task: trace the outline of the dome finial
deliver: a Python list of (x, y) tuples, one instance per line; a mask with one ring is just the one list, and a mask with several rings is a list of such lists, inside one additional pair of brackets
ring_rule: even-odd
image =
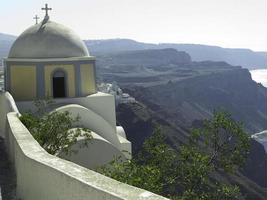
[(38, 15), (34, 15), (36, 16), (32, 19), (35, 19), (36, 24), (38, 24), (38, 19), (39, 19)]
[(49, 10), (52, 10), (52, 8), (48, 8), (48, 4), (45, 4), (45, 8), (42, 8), (40, 9), (45, 10), (46, 14), (45, 13), (45, 18), (49, 18), (48, 13)]

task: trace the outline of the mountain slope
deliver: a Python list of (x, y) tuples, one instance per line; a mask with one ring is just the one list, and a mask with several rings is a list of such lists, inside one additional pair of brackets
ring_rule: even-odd
[(249, 69), (258, 68), (267, 68), (267, 56), (262, 52), (256, 52), (249, 49), (242, 49), (222, 48), (217, 46), (213, 46), (193, 44), (171, 44), (166, 43), (158, 44), (145, 43), (137, 42), (133, 40), (123, 39), (114, 39), (110, 40), (96, 40), (98, 41), (90, 40), (85, 41), (87, 45), (93, 54), (99, 55), (112, 52), (121, 51), (139, 50), (150, 49), (154, 49), (173, 48), (179, 51), (184, 51), (191, 55), (193, 61), (202, 61), (206, 60), (217, 61), (224, 61), (232, 65), (237, 65), (242, 66)]
[[(182, 143), (185, 143), (190, 132), (190, 130), (182, 126), (176, 124), (172, 125), (164, 119), (164, 116), (157, 112), (152, 111), (151, 109), (144, 104), (140, 103), (134, 103), (132, 104), (122, 104), (118, 106), (117, 111), (117, 119), (119, 123), (123, 126), (126, 132), (128, 138), (132, 143), (134, 153), (138, 152), (142, 148), (142, 144), (145, 139), (151, 135), (155, 126), (158, 125), (161, 127), (162, 133), (166, 135), (170, 145), (176, 148)], [(256, 142), (252, 142), (253, 149), (249, 156), (249, 158), (246, 166), (242, 173), (238, 172), (236, 175), (217, 174), (216, 178), (223, 182), (235, 184), (239, 185), (243, 195), (246, 196), (246, 199), (261, 200), (265, 200), (267, 195), (267, 190), (263, 187), (266, 187), (265, 183), (266, 179), (266, 170), (263, 169), (267, 166), (261, 164), (267, 161), (267, 157), (261, 145)], [(256, 159), (257, 155), (263, 160), (261, 161)], [(260, 171), (253, 170), (256, 166)], [(259, 185), (255, 182), (259, 181)]]
[(167, 83), (170, 81), (177, 81), (200, 75), (207, 73), (207, 74), (224, 70), (229, 70), (235, 68), (241, 68), (232, 66), (224, 62), (205, 61), (201, 62), (192, 62), (190, 55), (185, 52), (174, 49), (166, 48), (168, 49), (156, 49), (136, 50), (120, 52), (115, 52), (103, 55), (99, 55), (97, 59), (97, 74), (100, 79), (109, 82), (118, 81), (122, 86), (131, 85), (139, 85), (145, 87)]
[(0, 33), (0, 41), (14, 41), (16, 38), (16, 36), (8, 34), (2, 33)]
[(15, 41), (16, 37), (12, 35), (0, 33), (0, 67), (2, 64), (1, 59), (4, 57), (6, 57), (10, 49), (13, 42)]
[[(117, 110), (118, 115), (117, 118), (126, 130), (127, 136), (133, 143), (133, 151), (136, 152), (141, 146), (145, 138), (152, 134), (153, 127), (157, 124), (161, 125), (167, 134), (170, 143), (173, 147), (177, 147), (182, 143), (186, 143), (192, 126), (198, 126), (203, 119), (210, 118), (214, 110), (223, 109), (231, 113), (236, 120), (244, 122), (244, 125), (249, 134), (267, 129), (267, 89), (253, 81), (248, 70), (232, 66), (224, 62), (214, 62), (210, 61), (202, 62), (190, 62), (173, 64), (173, 58), (161, 63), (157, 59), (165, 49), (159, 50), (144, 50), (128, 51), (125, 58), (122, 52), (115, 52), (107, 57), (101, 57), (98, 63), (99, 69), (106, 69), (99, 71), (99, 76), (106, 77), (108, 72), (111, 80), (117, 80), (118, 84), (122, 86), (125, 92), (129, 93), (142, 103), (128, 106), (126, 105), (120, 106)], [(267, 157), (265, 152), (263, 146), (255, 141), (252, 141), (252, 150), (245, 168), (237, 175), (228, 177), (224, 174), (218, 175), (219, 179), (240, 185), (242, 191), (246, 194), (248, 199), (264, 199), (267, 195), (265, 187), (267, 187)], [(142, 68), (138, 68), (142, 63), (143, 57), (134, 55), (145, 54), (153, 52), (154, 61), (151, 61)], [(157, 76), (164, 81), (149, 85), (156, 80), (144, 76), (149, 69), (152, 74), (158, 72)], [(177, 51), (173, 56), (180, 55)], [(136, 78), (131, 78), (133, 73)]]
[(128, 90), (134, 97), (141, 101), (153, 106), (157, 105), (157, 110), (167, 112), (171, 121), (191, 126), (194, 120), (200, 120), (210, 116), (214, 110), (222, 108), (228, 111), (238, 120), (244, 122), (247, 129), (252, 135), (252, 133), (267, 129), (267, 89), (253, 81), (249, 72), (247, 69), (233, 69), (231, 70), (192, 77), (178, 82), (172, 82), (151, 87), (141, 87)]
[[(251, 50), (247, 49), (237, 49), (223, 48), (215, 46), (202, 45), (194, 44), (171, 44), (166, 43), (158, 44), (146, 43), (138, 42), (133, 40), (125, 39), (112, 39), (108, 40), (85, 40), (85, 42), (90, 51), (92, 55), (101, 55), (114, 52), (130, 51), (134, 50), (157, 49), (169, 48), (173, 48), (179, 51), (184, 51), (191, 55), (193, 61), (202, 61), (206, 60), (217, 61), (224, 61), (229, 63), (233, 65), (237, 65), (242, 66), (249, 69), (258, 68), (267, 68), (267, 57), (265, 52), (255, 52)], [(2, 57), (6, 57), (12, 44), (17, 37), (11, 35), (0, 33), (0, 60)]]

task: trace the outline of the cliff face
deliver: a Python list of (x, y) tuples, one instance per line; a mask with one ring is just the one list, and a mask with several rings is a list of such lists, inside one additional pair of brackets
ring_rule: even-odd
[(242, 121), (249, 132), (251, 134), (267, 129), (267, 89), (253, 81), (248, 70), (244, 69), (236, 69), (223, 72), (194, 77), (177, 82), (171, 82), (167, 84), (144, 88), (135, 88), (128, 91), (134, 96), (134, 97), (152, 107), (157, 106), (157, 110), (166, 114), (166, 118), (175, 123), (181, 124), (185, 124), (189, 127), (191, 126), (194, 120), (200, 120), (208, 117), (212, 115), (213, 111), (220, 109), (228, 111), (237, 121)]
[(176, 148), (182, 143), (185, 143), (187, 139), (189, 131), (184, 127), (180, 126), (176, 126), (164, 120), (163, 116), (158, 113), (151, 110), (145, 105), (141, 103), (134, 103), (130, 104), (120, 104), (117, 108), (116, 112), (117, 116), (117, 122), (124, 127), (125, 131), (127, 135), (127, 139), (132, 143), (132, 149), (134, 154), (138, 152), (142, 147), (142, 145), (145, 139), (152, 135), (154, 128), (159, 125), (164, 133), (168, 136), (168, 140), (170, 145)]
[[(187, 54), (171, 49), (153, 50), (138, 50), (123, 52), (115, 52), (102, 55), (98, 58), (98, 75), (103, 80), (109, 82), (116, 80), (126, 93), (128, 93), (137, 99), (139, 103), (127, 105), (120, 105), (117, 109), (117, 120), (125, 129), (127, 136), (132, 143), (134, 153), (138, 151), (142, 146), (143, 141), (152, 134), (154, 125), (158, 124), (162, 127), (163, 131), (167, 136), (169, 144), (176, 148), (182, 143), (186, 143), (192, 126), (199, 126), (203, 119), (210, 118), (215, 110), (223, 109), (229, 112), (237, 120), (244, 123), (245, 129), (251, 134), (267, 129), (267, 89), (253, 81), (248, 70), (232, 66), (224, 62), (217, 62), (207, 61), (199, 62), (191, 61)], [(245, 167), (241, 172), (233, 176), (228, 176), (224, 174), (215, 175), (221, 180), (233, 183), (240, 185), (241, 189), (248, 199), (266, 199), (267, 175), (267, 157), (263, 148), (258, 142), (252, 140), (252, 149)]]
[[(171, 80), (169, 83), (150, 87), (128, 87), (124, 89), (142, 103), (137, 106), (129, 105), (121, 105), (118, 109), (118, 120), (124, 126), (129, 137), (136, 151), (141, 148), (141, 145), (145, 138), (152, 134), (154, 124), (158, 123), (164, 127), (164, 131), (168, 136), (170, 144), (176, 147), (180, 144), (186, 142), (192, 126), (197, 126), (201, 120), (211, 117), (214, 110), (223, 109), (231, 113), (236, 120), (243, 122), (245, 127), (249, 134), (267, 129), (267, 89), (253, 81), (248, 70), (244, 69), (233, 69), (224, 71), (212, 73), (196, 76), (183, 80), (175, 82)], [(263, 199), (267, 196), (263, 188), (267, 187), (267, 157), (262, 145), (253, 140), (251, 144), (251, 150), (246, 165), (242, 171), (235, 176), (227, 177), (228, 181), (239, 184), (244, 192), (252, 199)], [(222, 174), (222, 180), (227, 179)]]
[[(117, 119), (119, 123), (123, 126), (126, 132), (128, 139), (132, 142), (134, 155), (142, 148), (142, 144), (146, 138), (150, 136), (153, 132), (153, 128), (157, 125), (160, 126), (162, 131), (167, 137), (169, 144), (175, 148), (177, 148), (181, 144), (186, 142), (187, 138), (190, 133), (190, 130), (180, 125), (168, 123), (160, 113), (154, 112), (145, 105), (141, 103), (135, 103), (133, 104), (122, 104), (118, 106), (117, 111)], [(267, 165), (267, 157), (262, 146), (258, 143), (252, 140), (252, 148), (251, 152), (248, 157), (247, 163), (243, 170), (234, 175), (218, 174), (214, 177), (220, 181), (239, 185), (243, 195), (247, 197), (244, 199), (262, 200), (266, 200), (267, 193), (265, 189), (267, 181), (267, 175), (266, 171)]]
[(174, 49), (149, 49), (147, 50), (141, 50), (121, 52), (116, 52), (99, 56), (97, 60), (97, 74), (99, 79), (109, 82), (117, 81), (120, 85), (129, 87), (138, 85), (144, 87), (149, 87), (155, 85), (164, 85), (170, 81), (174, 82), (193, 77), (205, 74), (216, 73), (219, 71), (229, 70), (241, 67), (234, 67), (224, 62), (214, 62), (210, 61), (196, 62), (192, 62), (190, 57), (187, 53), (178, 51)]
[(177, 44), (167, 43), (155, 44), (143, 43), (132, 40), (126, 39), (114, 39), (110, 40), (89, 40), (85, 41), (90, 50), (95, 54), (99, 55), (100, 54), (117, 51), (141, 50), (148, 49), (154, 49), (171, 48), (175, 49), (179, 51), (184, 51), (190, 54), (193, 61), (201, 61), (205, 60), (220, 61), (225, 61), (233, 65), (239, 65), (250, 69), (257, 68), (266, 68), (267, 64), (267, 59), (266, 52), (255, 52), (249, 49), (236, 49), (222, 48), (217, 46), (213, 46), (193, 44)]
[[(99, 69), (109, 69), (113, 72), (125, 72), (125, 70), (129, 73), (134, 72), (133, 68), (140, 67), (144, 67), (140, 69), (142, 70), (145, 68), (153, 68), (162, 66), (179, 65), (187, 64), (191, 64), (191, 59), (190, 55), (185, 52), (179, 51), (170, 48), (168, 49), (156, 49), (138, 50), (132, 51), (114, 52), (107, 54), (98, 56), (97, 62), (98, 62)], [(121, 70), (119, 71), (118, 68)]]
[(184, 64), (191, 63), (191, 59), (190, 55), (185, 52), (176, 50), (171, 48), (166, 48), (168, 49), (150, 49), (146, 50), (130, 51), (121, 52), (117, 53), (111, 53), (113, 65), (114, 64), (134, 65), (137, 64), (154, 66), (156, 65), (158, 66), (172, 64)]
[(251, 143), (251, 150), (249, 155), (247, 161), (246, 165), (242, 171), (242, 173), (250, 179), (257, 183), (259, 185), (265, 188), (267, 187), (267, 157), (264, 149), (262, 145), (254, 140), (252, 140)]

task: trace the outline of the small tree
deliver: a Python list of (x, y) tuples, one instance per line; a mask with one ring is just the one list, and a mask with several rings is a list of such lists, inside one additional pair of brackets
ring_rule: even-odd
[(240, 194), (237, 186), (233, 186), (220, 183), (215, 180), (210, 178), (212, 173), (218, 172), (233, 173), (240, 167), (243, 165), (249, 152), (249, 136), (243, 129), (241, 124), (233, 120), (230, 115), (225, 112), (216, 112), (211, 120), (205, 120), (203, 128), (193, 130), (188, 144), (181, 146), (179, 153), (179, 164), (177, 167), (177, 175), (176, 187), (180, 187), (187, 198), (183, 199), (192, 199), (195, 195), (200, 199), (213, 199), (216, 195), (216, 199), (237, 199)]
[(144, 142), (143, 149), (131, 160), (123, 162), (118, 158), (112, 161), (109, 165), (102, 167), (98, 169), (99, 172), (104, 174), (117, 180), (134, 186), (148, 190), (158, 194), (164, 194), (164, 188), (168, 186), (169, 180), (168, 173), (171, 173), (170, 167), (173, 163), (176, 156), (175, 152), (164, 142), (165, 138), (160, 132), (160, 128), (156, 128), (152, 137), (151, 137)]
[(73, 124), (79, 122), (79, 117), (77, 116), (74, 120), (71, 116), (69, 112), (50, 112), (52, 113), (47, 112), (47, 108), (51, 103), (51, 101), (45, 101), (39, 100), (34, 103), (37, 107), (37, 112), (33, 113), (29, 112), (21, 115), (20, 119), (24, 125), (28, 128), (30, 132), (33, 136), (38, 142), (47, 152), (51, 154), (56, 155), (61, 152), (69, 154), (77, 152), (70, 147), (77, 142), (78, 137), (84, 137), (83, 143), (81, 147), (88, 145), (88, 142), (91, 138), (90, 129), (80, 128), (73, 129)]

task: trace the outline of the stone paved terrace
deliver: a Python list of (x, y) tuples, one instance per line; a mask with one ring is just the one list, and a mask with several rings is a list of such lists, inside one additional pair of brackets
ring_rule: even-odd
[(16, 199), (15, 194), (16, 184), (16, 180), (14, 171), (12, 170), (12, 166), (8, 161), (8, 156), (6, 152), (5, 151), (4, 145), (4, 141), (0, 136), (0, 200), (14, 200)]

